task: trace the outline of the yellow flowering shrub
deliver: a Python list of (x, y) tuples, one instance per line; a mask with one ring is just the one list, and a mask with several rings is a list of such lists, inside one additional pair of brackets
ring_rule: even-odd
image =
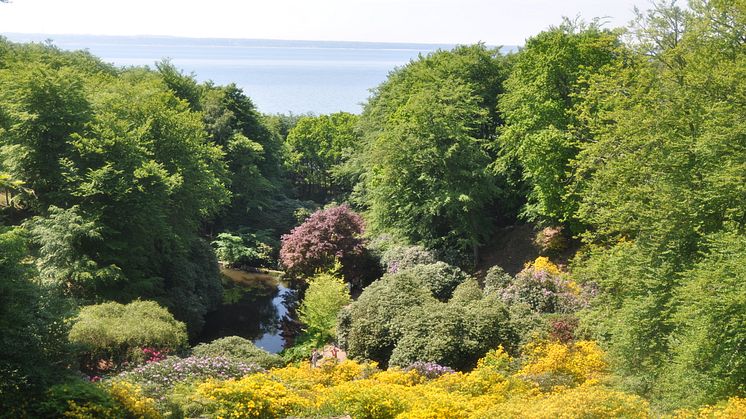
[(527, 345), (524, 349), (527, 359), (519, 374), (535, 379), (540, 379), (548, 377), (563, 377), (570, 380), (560, 381), (561, 385), (576, 385), (596, 382), (605, 374), (607, 367), (602, 349), (593, 341), (580, 341), (573, 344), (563, 344), (559, 342), (540, 342)]
[(61, 415), (65, 418), (78, 419), (106, 418), (113, 417), (117, 417), (119, 412), (114, 408), (104, 406), (94, 403), (89, 402), (81, 404), (71, 400), (68, 403), (68, 409)]
[(160, 418), (161, 416), (156, 407), (155, 400), (144, 396), (140, 387), (125, 381), (113, 381), (108, 390), (113, 399), (120, 404), (123, 408), (130, 416), (143, 419)]
[[(427, 379), (415, 370), (405, 371), (396, 367), (382, 372), (375, 364), (363, 364), (352, 361), (323, 364), (316, 369), (306, 365), (289, 366), (247, 376), (237, 380), (217, 381), (213, 380), (193, 385), (190, 396), (188, 387), (184, 387), (185, 397), (178, 397), (183, 411), (201, 417), (235, 418), (314, 417), (350, 417), (358, 419), (447, 419), (516, 418), (605, 418), (609, 417), (644, 418), (653, 416), (647, 402), (640, 397), (605, 387), (601, 382), (607, 370), (603, 352), (595, 342), (582, 341), (571, 344), (544, 341), (525, 346), (521, 366), (500, 347), (489, 352), (471, 372), (446, 373), (436, 378)], [(678, 412), (674, 419), (707, 418), (728, 419), (746, 417), (746, 399), (735, 398), (726, 402), (691, 412)], [(129, 411), (129, 417), (151, 417), (150, 401), (143, 398), (136, 386), (112, 388), (112, 396)], [(101, 417), (100, 406), (72, 406), (67, 417)], [(542, 386), (541, 378), (562, 376), (570, 380), (553, 386)]]
[(407, 410), (411, 403), (413, 394), (411, 388), (397, 384), (387, 384), (368, 379), (363, 379), (342, 383), (327, 390), (323, 396), (323, 400), (319, 405), (319, 413), (329, 415), (349, 415), (356, 419), (382, 419), (395, 418), (399, 414)]
[(303, 411), (311, 404), (308, 400), (299, 396), (280, 383), (263, 374), (252, 374), (238, 380), (217, 381), (211, 380), (197, 386), (198, 397), (208, 401), (208, 408), (217, 418), (267, 418), (284, 417), (294, 413)]
[(545, 271), (552, 275), (560, 275), (561, 271), (558, 266), (553, 263), (547, 257), (541, 256), (536, 258), (534, 262), (530, 262), (526, 264), (526, 268), (533, 266), (535, 270), (540, 271)]
[(739, 419), (746, 418), (746, 398), (733, 397), (724, 402), (709, 406), (704, 407), (695, 412), (689, 411), (680, 411), (673, 417), (676, 419)]
[(480, 411), (475, 411), (473, 418), (484, 418), (488, 417), (501, 418), (557, 419), (586, 418), (646, 418), (651, 417), (648, 403), (640, 397), (594, 385), (588, 385), (542, 395), (538, 397), (520, 397), (511, 399), (505, 403), (498, 404)]
[(392, 369), (377, 372), (371, 375), (370, 379), (380, 383), (389, 384), (396, 384), (406, 386), (413, 386), (424, 383), (426, 381), (425, 377), (418, 374), (415, 370), (405, 371), (398, 368), (392, 368)]

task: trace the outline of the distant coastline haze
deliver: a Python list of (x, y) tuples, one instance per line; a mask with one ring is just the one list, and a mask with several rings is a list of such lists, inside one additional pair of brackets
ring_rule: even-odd
[(644, 10), (650, 6), (649, 0), (526, 0), (522, 1), (482, 0), (322, 0), (315, 1), (283, 0), (256, 2), (229, 0), (198, 1), (190, 0), (132, 0), (125, 2), (115, 2), (95, 0), (13, 0), (8, 3), (0, 3), (0, 28), (3, 32), (107, 35), (162, 35), (183, 37), (300, 40), (319, 40), (455, 44), (482, 42), (489, 44), (521, 45), (530, 36), (561, 22), (562, 16), (574, 17), (579, 15), (586, 19), (603, 18), (611, 27), (624, 26), (632, 18), (635, 5)]

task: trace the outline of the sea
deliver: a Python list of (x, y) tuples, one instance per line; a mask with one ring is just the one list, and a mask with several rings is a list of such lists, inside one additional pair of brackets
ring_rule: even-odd
[[(211, 81), (218, 85), (236, 83), (252, 100), (262, 113), (323, 114), (341, 111), (360, 113), (373, 88), (383, 82), (391, 71), (423, 55), (442, 49), (452, 49), (454, 45), (442, 44), (384, 43), (360, 42), (264, 40), (252, 39), (217, 39), (140, 36), (54, 35), (5, 33), (5, 37), (14, 42), (50, 42), (63, 50), (85, 50), (116, 66), (150, 66), (164, 59), (170, 59), (173, 64), (187, 74), (193, 74), (198, 81)], [(514, 51), (517, 47), (504, 47), (503, 51)]]

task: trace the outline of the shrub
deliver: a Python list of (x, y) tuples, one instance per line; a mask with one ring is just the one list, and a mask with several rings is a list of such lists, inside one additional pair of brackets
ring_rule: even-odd
[(62, 383), (51, 386), (47, 391), (44, 398), (35, 409), (35, 414), (39, 417), (63, 417), (70, 411), (74, 412), (76, 411), (89, 410), (112, 414), (116, 411), (117, 406), (113, 399), (102, 387), (83, 379), (74, 377), (71, 377)]
[(433, 296), (442, 301), (446, 301), (450, 299), (456, 287), (467, 279), (468, 275), (458, 268), (447, 264), (443, 262), (437, 262), (432, 264), (422, 265), (418, 265), (405, 269), (400, 269), (400, 272), (405, 273), (414, 277), (425, 285), (429, 289)]
[(211, 378), (220, 379), (238, 378), (264, 370), (256, 364), (241, 362), (231, 358), (219, 357), (206, 357), (192, 356), (187, 358), (171, 357), (159, 362), (150, 363), (122, 373), (115, 377), (113, 381), (123, 381), (141, 386), (144, 395), (159, 400), (164, 397), (176, 384), (203, 381)]
[(504, 301), (509, 304), (524, 303), (528, 305), (535, 311), (543, 313), (571, 313), (587, 305), (587, 301), (580, 286), (570, 279), (545, 257), (540, 257), (528, 265), (506, 286), (499, 288), (499, 278), (490, 284), (490, 288), (499, 294)]
[(448, 374), (456, 372), (452, 368), (440, 365), (434, 362), (430, 362), (416, 361), (408, 366), (403, 370), (408, 371), (416, 371), (419, 375), (429, 379), (433, 379), (441, 376), (445, 374)]
[(197, 357), (206, 358), (227, 358), (247, 364), (254, 364), (266, 369), (282, 366), (284, 363), (280, 356), (268, 352), (258, 347), (251, 341), (238, 336), (232, 336), (221, 338), (208, 343), (197, 344), (192, 350), (192, 355)]
[(422, 246), (416, 245), (414, 246), (396, 246), (385, 251), (381, 257), (381, 262), (387, 273), (395, 273), (401, 270), (419, 265), (432, 264), (437, 262), (434, 253)]
[(262, 267), (273, 267), (273, 248), (270, 239), (262, 232), (258, 233), (248, 233), (240, 234), (222, 233), (218, 234), (217, 239), (212, 242), (217, 258), (221, 261), (233, 266)]
[(69, 334), (70, 341), (81, 346), (88, 361), (97, 361), (103, 359), (111, 359), (116, 365), (126, 362), (144, 361), (144, 355), (141, 349), (145, 347), (168, 351), (183, 349), (187, 344), (186, 326), (173, 318), (168, 311), (152, 301), (135, 301), (125, 305), (114, 302), (105, 303), (83, 307), (75, 319)]
[(296, 395), (284, 385), (261, 374), (246, 376), (240, 380), (218, 381), (211, 380), (198, 386), (197, 393), (200, 398), (210, 401), (206, 403), (206, 411), (217, 417), (268, 418), (286, 417), (300, 410), (307, 405), (307, 401)]
[(283, 235), (280, 253), (281, 262), (290, 276), (303, 276), (310, 277), (320, 270), (329, 270), (338, 261), (343, 265), (342, 271), (346, 279), (351, 282), (360, 281), (366, 274), (358, 270), (360, 266), (365, 264), (366, 258), (364, 242), (362, 237), (364, 226), (362, 218), (344, 205), (317, 211), (313, 214), (302, 224), (292, 230), (289, 234)]
[(338, 315), (341, 309), (351, 302), (348, 289), (344, 282), (332, 273), (319, 273), (309, 281), (309, 286), (298, 310), (298, 319), (307, 326), (306, 332), (315, 338), (317, 342), (322, 344), (327, 342), (336, 336), (336, 327)]
[(349, 321), (338, 324), (338, 335), (343, 336), (347, 343), (346, 348), (350, 357), (372, 360), (383, 363), (387, 362), (396, 343), (402, 335), (398, 323), (399, 319), (405, 317), (408, 311), (426, 303), (433, 303), (437, 301), (423, 283), (414, 276), (404, 272), (399, 273), (386, 275), (366, 288), (357, 300), (350, 305), (348, 313), (340, 314), (341, 318), (349, 317)]
[(607, 371), (608, 367), (604, 359), (605, 355), (598, 345), (592, 341), (580, 341), (571, 345), (566, 345), (559, 342), (536, 342), (528, 345), (523, 349), (526, 360), (519, 373), (524, 375), (538, 382), (547, 384), (544, 388), (551, 388), (553, 383), (558, 382), (564, 385), (574, 386), (591, 382), (597, 382)]

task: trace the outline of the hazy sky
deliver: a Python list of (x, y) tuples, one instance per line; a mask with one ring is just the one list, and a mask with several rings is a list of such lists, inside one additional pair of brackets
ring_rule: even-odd
[(103, 0), (12, 0), (7, 4), (0, 3), (0, 33), (16, 32), (62, 34), (149, 35), (306, 40), (334, 40), (443, 43), (468, 43), (480, 41), (495, 45), (521, 45), (525, 38), (561, 21), (561, 16), (608, 17), (609, 26), (624, 26), (633, 16), (632, 8), (636, 5), (643, 9), (649, 6), (648, 0), (320, 0)]

